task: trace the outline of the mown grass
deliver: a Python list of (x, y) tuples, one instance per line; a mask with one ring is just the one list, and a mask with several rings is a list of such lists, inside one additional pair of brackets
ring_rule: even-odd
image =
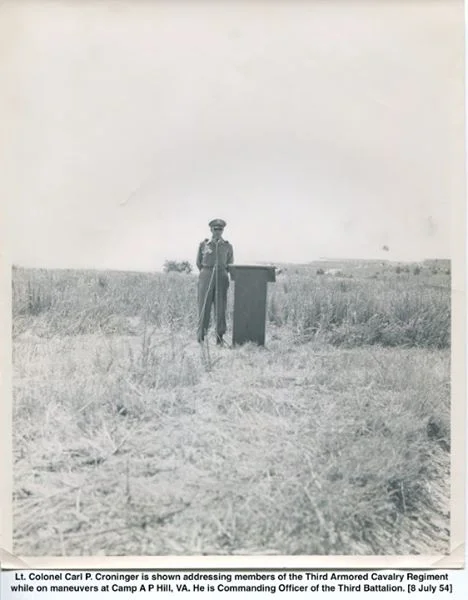
[[(449, 307), (448, 277), (435, 280), (430, 275), (406, 282), (389, 273), (387, 279), (315, 277), (311, 271), (284, 274), (270, 287), (267, 344), (263, 350), (249, 344), (232, 350), (211, 348), (209, 358), (194, 341), (196, 280), (192, 276), (14, 270), (14, 551), (22, 555), (280, 554), (398, 554), (448, 552), (449, 452), (450, 448)], [(405, 323), (404, 335), (395, 329), (393, 338), (370, 336), (370, 331), (388, 332), (397, 323)]]

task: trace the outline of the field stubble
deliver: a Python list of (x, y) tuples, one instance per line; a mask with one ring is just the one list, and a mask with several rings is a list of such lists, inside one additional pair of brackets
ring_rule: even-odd
[[(404, 302), (399, 281), (329, 281), (297, 274), (278, 281), (269, 299), (268, 346), (264, 349), (248, 344), (232, 350), (212, 348), (208, 362), (194, 340), (194, 278), (185, 276), (38, 272), (14, 272), (14, 551), (24, 555), (276, 554), (395, 554), (448, 552), (449, 530), (450, 387), (449, 382), (449, 289), (423, 280), (406, 288)], [(397, 318), (404, 334), (395, 344)], [(348, 327), (357, 335), (343, 336)], [(430, 317), (434, 328), (425, 328)]]

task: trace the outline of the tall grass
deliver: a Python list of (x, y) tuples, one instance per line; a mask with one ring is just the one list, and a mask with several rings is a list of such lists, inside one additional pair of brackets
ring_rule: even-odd
[[(335, 345), (351, 347), (367, 344), (379, 344), (383, 346), (446, 348), (450, 346), (450, 278), (437, 276), (435, 286), (430, 278), (419, 276), (400, 277), (389, 271), (377, 279), (360, 277), (341, 279), (318, 276), (311, 269), (307, 272), (282, 275), (275, 284), (269, 284), (268, 321), (276, 326), (286, 327), (300, 342), (319, 337)], [(142, 333), (142, 327), (149, 325), (177, 330), (195, 330), (197, 321), (196, 292), (197, 279), (195, 275), (130, 273), (103, 273), (88, 271), (32, 271), (13, 269), (13, 284), (14, 334), (31, 327), (34, 316), (34, 327), (45, 335), (95, 333)], [(232, 306), (232, 293), (228, 299)]]
[(268, 314), (270, 322), (291, 327), (301, 337), (307, 339), (319, 335), (333, 344), (351, 347), (366, 344), (379, 344), (385, 346), (411, 346), (445, 348), (450, 345), (450, 291), (448, 287), (437, 286), (429, 287), (426, 282), (392, 279), (383, 280), (373, 279), (355, 279), (339, 280), (309, 277), (305, 278), (297, 275), (281, 281), (271, 290)]
[[(36, 316), (35, 325), (49, 335), (57, 334), (116, 333), (133, 333), (134, 325), (149, 324), (161, 327), (170, 327), (178, 330), (196, 326), (196, 277), (187, 275), (169, 274), (124, 273), (119, 272), (107, 273), (88, 271), (58, 271), (13, 269), (13, 315), (15, 322), (15, 333), (29, 327), (31, 323), (29, 317)], [(34, 311), (31, 311), (31, 298), (33, 298)]]

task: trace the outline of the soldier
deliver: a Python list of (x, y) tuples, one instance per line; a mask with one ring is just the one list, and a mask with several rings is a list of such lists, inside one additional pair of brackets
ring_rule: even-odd
[(202, 343), (209, 327), (212, 306), (213, 302), (215, 306), (216, 332), (216, 344), (223, 345), (223, 336), (226, 331), (226, 315), (227, 293), (229, 285), (228, 267), (233, 263), (233, 246), (221, 237), (227, 222), (221, 219), (213, 219), (209, 224), (212, 234), (211, 240), (207, 238), (200, 243), (196, 263), (199, 270), (198, 293), (199, 320), (198, 325), (198, 341)]

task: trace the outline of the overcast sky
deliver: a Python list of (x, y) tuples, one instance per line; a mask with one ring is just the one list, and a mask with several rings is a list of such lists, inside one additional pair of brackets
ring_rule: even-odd
[(233, 243), (236, 262), (306, 262), (322, 257), (413, 259), (450, 256), (450, 207), (462, 194), (463, 163), (457, 155), (463, 123), (463, 4), (454, 0), (268, 1), (40, 2), (3, 5), (0, 86), (8, 107), (7, 221), (12, 262), (22, 265), (48, 267), (83, 267), (158, 270), (166, 258), (194, 261), (198, 242), (209, 234), (207, 221), (218, 216), (228, 221), (225, 237)]

